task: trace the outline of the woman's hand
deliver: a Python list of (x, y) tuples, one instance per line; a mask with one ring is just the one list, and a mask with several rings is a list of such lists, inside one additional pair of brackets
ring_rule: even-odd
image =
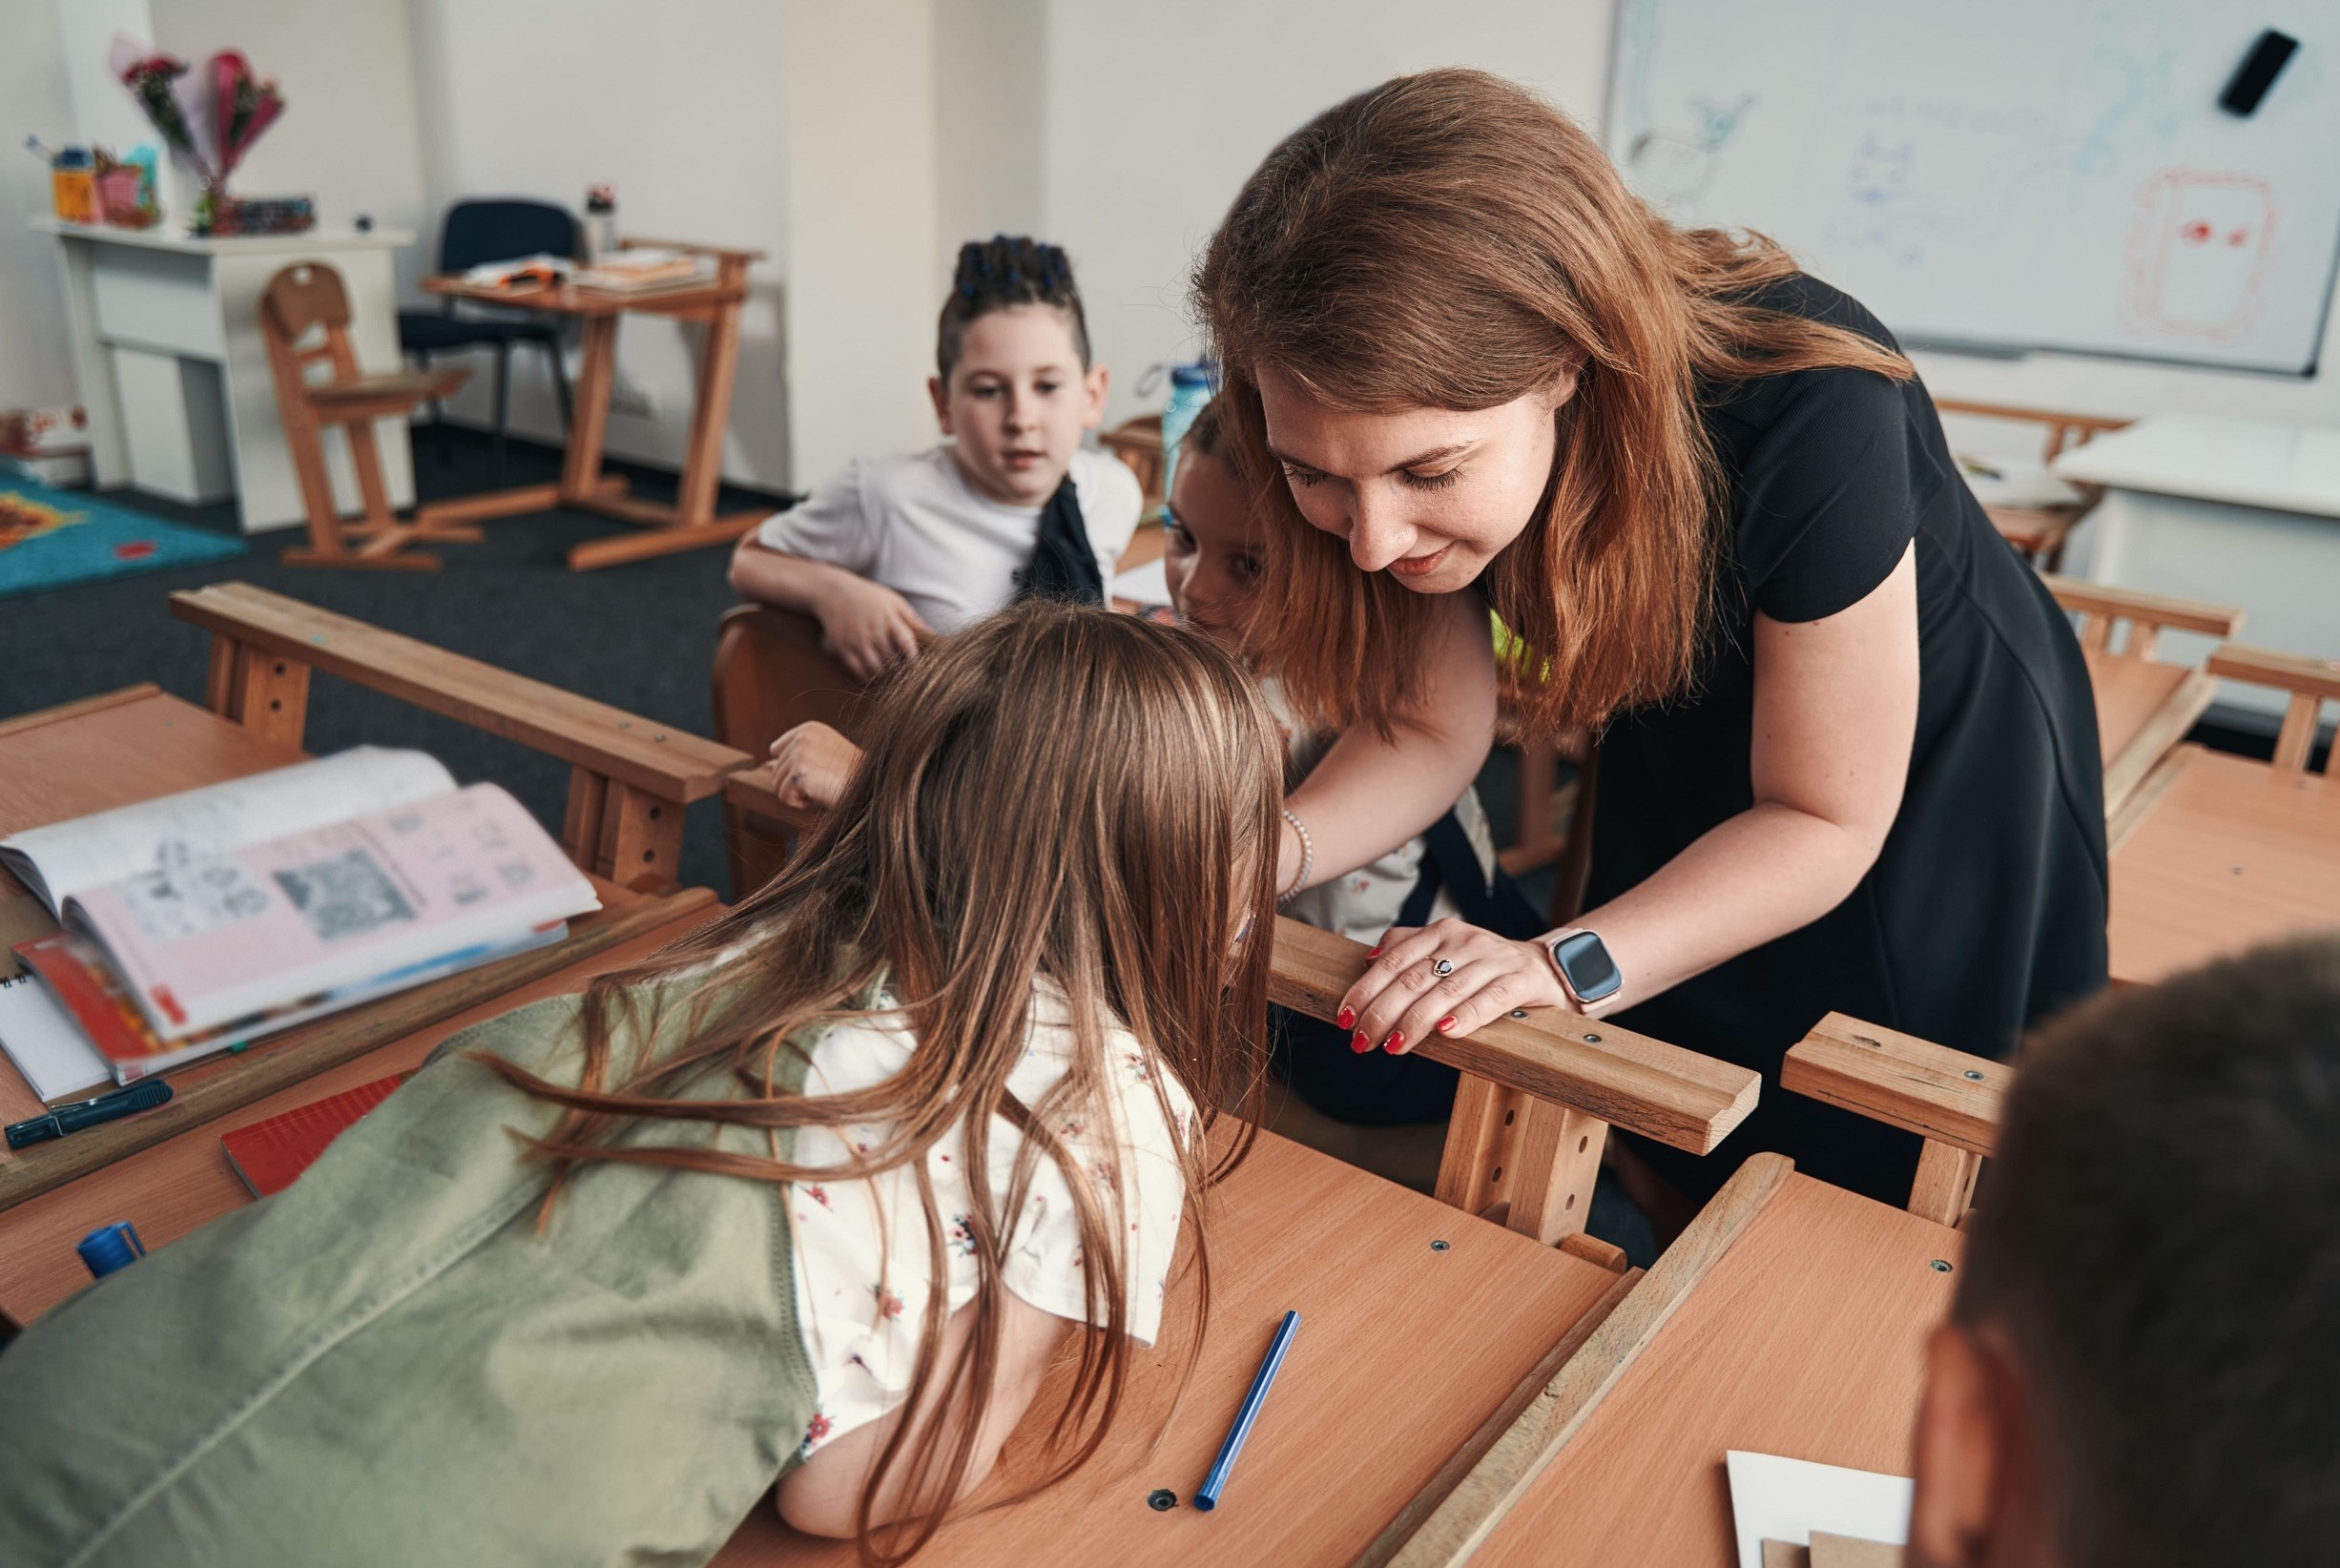
[[(1549, 957), (1537, 942), (1512, 940), (1450, 917), (1421, 928), (1391, 927), (1363, 977), (1347, 992), (1335, 1022), (1353, 1031), (1351, 1048), (1361, 1055), (1378, 1046), (1393, 1055), (1405, 1054), (1432, 1034), (1465, 1036), (1517, 1009), (1552, 1006), (1574, 1009)], [(1442, 961), (1453, 966), (1442, 976), (1436, 966)]]
[(781, 805), (800, 809), (827, 810), (840, 797), (849, 775), (861, 757), (860, 750), (836, 730), (824, 724), (810, 721), (789, 730), (773, 743), (770, 753), (776, 764), (775, 790)]

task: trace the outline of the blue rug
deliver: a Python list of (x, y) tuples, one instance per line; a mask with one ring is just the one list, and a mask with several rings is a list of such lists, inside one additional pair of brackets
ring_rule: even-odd
[(79, 492), (64, 491), (0, 474), (0, 597), (30, 593), (132, 572), (198, 564), (244, 555), (248, 547), (239, 539), (144, 515)]

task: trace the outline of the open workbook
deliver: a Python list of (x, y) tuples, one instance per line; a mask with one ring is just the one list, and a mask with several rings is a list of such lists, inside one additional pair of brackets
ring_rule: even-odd
[[(22, 833), (0, 842), (0, 861), (48, 905), (62, 929), (14, 949), (118, 1083), (128, 1083), (299, 1022), (562, 938), (568, 918), (600, 907), (591, 885), (520, 805), (496, 785), (460, 787), (439, 763), (420, 752), (362, 749)], [(46, 1099), (60, 1068), (36, 1073), (4, 1031), (0, 1040)]]

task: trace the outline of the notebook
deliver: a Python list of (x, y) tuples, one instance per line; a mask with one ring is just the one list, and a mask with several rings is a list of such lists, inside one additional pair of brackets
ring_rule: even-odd
[(51, 1104), (82, 1097), (85, 1091), (113, 1082), (113, 1066), (93, 1046), (37, 976), (22, 973), (0, 979), (0, 1044), (39, 1100)]
[(383, 1103), (410, 1074), (401, 1074), (373, 1082), (226, 1133), (219, 1140), (231, 1165), (256, 1198), (265, 1198), (290, 1186), (343, 1132)]

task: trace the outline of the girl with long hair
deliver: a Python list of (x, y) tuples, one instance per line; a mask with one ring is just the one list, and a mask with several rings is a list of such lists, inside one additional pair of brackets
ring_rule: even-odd
[(1053, 1416), (1050, 1480), (1086, 1459), (1114, 1418), (1135, 1339), (1152, 1340), (1183, 1210), (1196, 1219), (1194, 1261), (1207, 1301), (1202, 1194), (1247, 1144), (1210, 1128), (1258, 1085), (1271, 882), (1280, 788), (1278, 738), (1246, 673), (1203, 638), (1099, 610), (1034, 602), (942, 642), (900, 671), (874, 707), (865, 762), (787, 869), (754, 898), (649, 961), (466, 1031), (289, 1187), (108, 1277), (31, 1327), (1, 1358), (0, 1500), (10, 1563), (697, 1562), (711, 1556), (777, 1480), (780, 1513), (801, 1529), (859, 1538), (865, 1561), (900, 1561), (927, 1542), (948, 1508), (983, 1479), (1069, 1334), (1079, 1340), (1064, 1405)]
[[(1276, 147), (1243, 187), (1197, 270), (1196, 291), (1269, 548), (1253, 648), (1295, 702), (1343, 737), (1292, 799), (1277, 869), (1281, 895), (1361, 863), (1437, 816), (1485, 756), (1498, 688), (1487, 612), (1501, 618), (1523, 730), (1593, 727), (1602, 737), (1587, 910), (1566, 929), (1520, 942), (1454, 920), (1392, 931), (1342, 1010), (1358, 1047), (1403, 1053), (1436, 1031), (1463, 1034), (1517, 1007), (1563, 1006), (1776, 1074), (1785, 1048), (1833, 1007), (1976, 1051), (2005, 1054), (2026, 1021), (2105, 982), (2105, 852), (2093, 702), (2078, 645), (2047, 592), (1997, 536), (1952, 463), (1929, 398), (1885, 327), (1760, 236), (1677, 228), (1635, 196), (1590, 136), (1522, 87), (1453, 69), (1393, 80), (1329, 110)], [(1729, 1146), (1783, 1148), (1819, 1174), (1885, 1196), (1906, 1191), (1916, 1140), (1773, 1092)], [(1681, 1187), (1711, 1189), (1733, 1161), (1683, 1161), (1643, 1145)]]

